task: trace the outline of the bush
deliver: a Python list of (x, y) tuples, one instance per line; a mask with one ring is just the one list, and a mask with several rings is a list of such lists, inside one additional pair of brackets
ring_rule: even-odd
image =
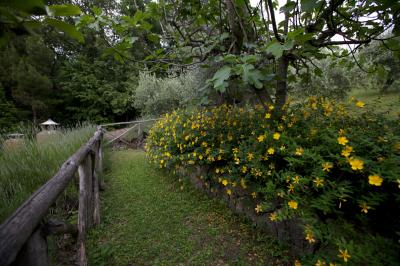
[[(236, 108), (227, 106), (191, 111), (180, 110), (168, 115), (156, 124), (150, 132), (146, 149), (150, 159), (161, 168), (176, 169), (183, 167), (199, 166), (208, 168), (207, 176), (202, 177), (210, 187), (223, 187), (228, 195), (232, 196), (240, 190), (246, 189), (249, 198), (255, 198), (254, 207), (257, 213), (268, 213), (271, 222), (285, 221), (299, 217), (304, 229), (304, 238), (314, 251), (298, 259), (306, 265), (326, 265), (347, 262), (353, 265), (396, 265), (400, 258), (399, 238), (400, 184), (400, 122), (389, 121), (369, 111), (365, 111), (358, 115), (351, 114), (345, 106), (322, 98), (310, 98), (307, 103), (289, 107), (281, 120), (271, 120), (272, 106), (268, 112), (261, 108)], [(363, 108), (363, 102), (355, 102), (356, 106)]]
[(159, 78), (152, 74), (141, 72), (139, 75), (139, 80), (138, 85), (134, 90), (133, 94), (135, 108), (141, 110), (142, 115), (153, 116), (158, 116), (172, 111), (180, 107), (185, 107), (189, 105), (191, 100), (196, 97), (197, 85), (194, 73), (190, 72), (177, 77), (170, 76), (165, 78)]

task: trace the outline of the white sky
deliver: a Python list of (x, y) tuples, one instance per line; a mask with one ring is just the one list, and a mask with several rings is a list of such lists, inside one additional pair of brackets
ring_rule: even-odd
[[(284, 20), (284, 13), (279, 12), (280, 7), (284, 6), (286, 4), (287, 0), (278, 0), (279, 6), (279, 8), (275, 10), (275, 16), (277, 23), (277, 24), (282, 21)], [(250, 2), (251, 6), (255, 7), (256, 6), (259, 4), (260, 0), (250, 0)], [(342, 41), (343, 39), (343, 37), (339, 35), (335, 35), (332, 39), (334, 41)], [(342, 47), (347, 49), (349, 47), (346, 45), (341, 45)], [(263, 2), (265, 6), (265, 0)]]

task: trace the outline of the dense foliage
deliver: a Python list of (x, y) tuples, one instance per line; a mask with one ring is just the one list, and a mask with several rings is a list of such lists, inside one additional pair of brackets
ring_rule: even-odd
[(171, 170), (183, 167), (199, 166), (207, 169), (207, 175), (202, 177), (208, 186), (224, 189), (229, 196), (244, 192), (254, 200), (254, 208), (257, 213), (268, 213), (270, 222), (285, 221), (299, 216), (304, 230), (304, 238), (315, 252), (298, 259), (308, 265), (318, 265), (346, 263), (353, 265), (397, 265), (400, 247), (398, 243), (400, 226), (399, 192), (400, 186), (400, 125), (364, 109), (364, 103), (360, 101), (350, 103), (363, 111), (355, 116), (344, 104), (313, 97), (304, 104), (290, 106), (280, 121), (270, 119), (274, 106), (270, 105), (267, 112), (262, 107), (248, 108), (237, 108), (226, 106), (190, 111), (181, 110), (169, 114), (155, 125), (149, 136), (147, 148), (150, 159), (161, 168)]
[(144, 72), (139, 74), (138, 85), (133, 87), (131, 96), (134, 103), (135, 108), (140, 111), (144, 115), (156, 117), (172, 111), (180, 107), (188, 107), (196, 97), (198, 89), (197, 80), (195, 74), (191, 72), (185, 73), (179, 76), (173, 76), (173, 74), (163, 78), (164, 77), (159, 78), (152, 74)]

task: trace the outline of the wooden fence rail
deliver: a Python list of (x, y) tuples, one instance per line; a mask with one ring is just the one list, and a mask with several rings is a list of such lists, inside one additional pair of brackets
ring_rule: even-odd
[[(99, 127), (92, 138), (64, 163), (56, 175), (54, 176), (27, 199), (4, 223), (0, 225), (0, 265), (4, 266), (9, 265), (37, 265), (44, 266), (48, 265), (46, 234), (52, 234), (78, 231), (78, 264), (82, 266), (87, 264), (85, 246), (85, 241), (86, 231), (93, 226), (100, 224), (99, 199), (99, 182), (98, 178), (102, 170), (103, 153), (101, 144), (103, 136), (103, 132), (101, 127)], [(60, 194), (65, 190), (77, 171), (79, 174), (79, 205), (77, 226), (73, 225), (66, 225), (62, 223), (49, 223), (43, 224), (43, 219)]]

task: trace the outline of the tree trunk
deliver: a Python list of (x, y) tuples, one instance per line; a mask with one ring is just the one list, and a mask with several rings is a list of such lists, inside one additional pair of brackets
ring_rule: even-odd
[(285, 104), (287, 100), (287, 80), (289, 63), (289, 59), (287, 56), (283, 55), (278, 61), (277, 72), (277, 78), (278, 78), (276, 86), (275, 101), (275, 114), (278, 118), (279, 117), (283, 114), (282, 109)]
[[(280, 118), (283, 114), (284, 112), (283, 108), (287, 100), (287, 80), (289, 63), (289, 59), (285, 53), (278, 60), (278, 64), (276, 73), (278, 78), (276, 86), (275, 103), (275, 116), (276, 118)], [(284, 29), (284, 33), (286, 36), (288, 32), (289, 18), (287, 11), (286, 13), (285, 11)], [(287, 4), (291, 1), (287, 0)]]

